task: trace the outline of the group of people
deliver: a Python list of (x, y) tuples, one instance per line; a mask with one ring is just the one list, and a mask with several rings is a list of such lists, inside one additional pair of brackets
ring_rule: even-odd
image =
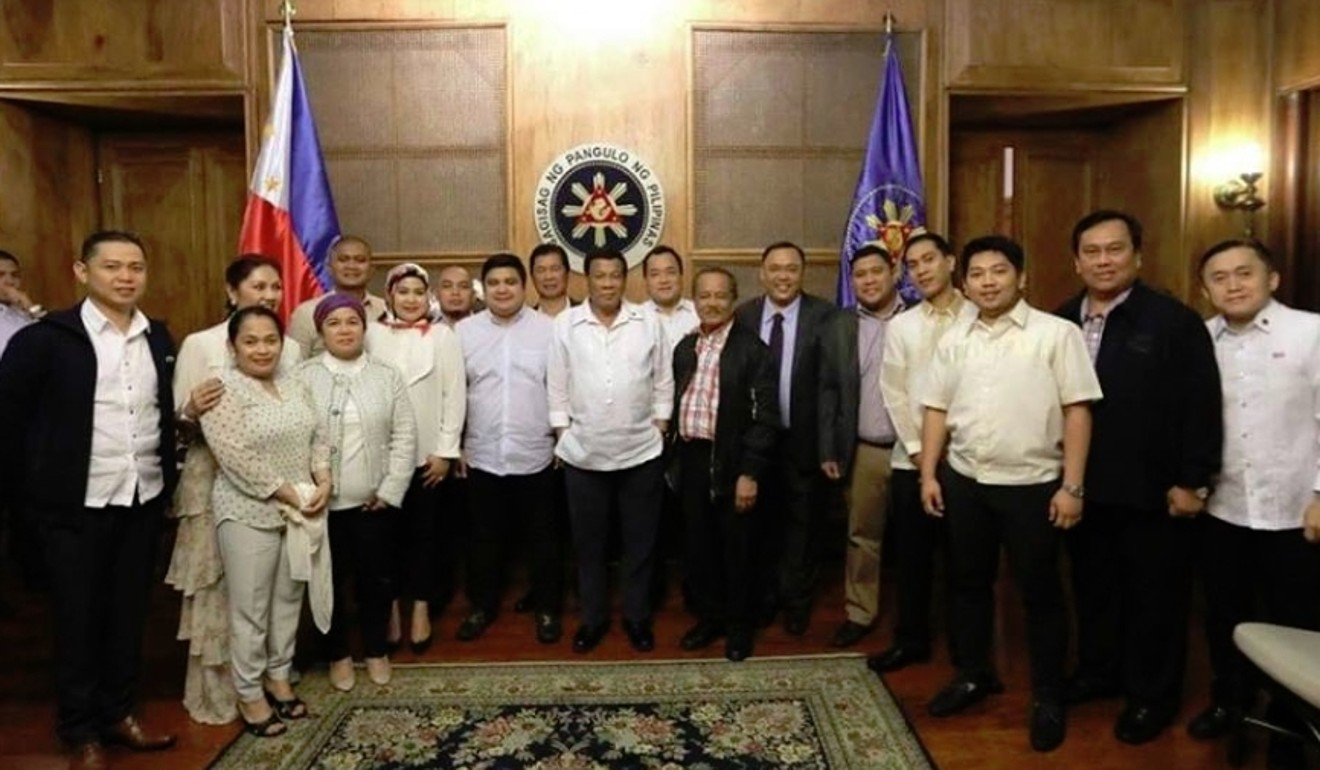
[[(1023, 248), (1002, 235), (970, 239), (959, 254), (936, 233), (915, 235), (900, 254), (865, 245), (847, 261), (857, 307), (841, 309), (802, 290), (807, 257), (795, 243), (772, 243), (760, 257), (761, 297), (740, 303), (736, 276), (722, 267), (701, 267), (685, 300), (682, 257), (658, 246), (641, 263), (649, 301), (626, 302), (627, 259), (609, 250), (585, 257), (586, 301), (568, 298), (569, 259), (557, 244), (488, 258), (480, 268), (481, 311), (465, 268), (445, 268), (436, 287), (424, 267), (405, 262), (387, 272), (384, 297), (370, 294), (371, 248), (362, 237), (340, 237), (327, 258), (335, 289), (280, 316), (280, 267), (261, 255), (241, 255), (225, 272), (229, 317), (173, 347), (167, 330), (137, 309), (146, 287), (147, 253), (133, 234), (107, 230), (88, 237), (73, 270), (87, 297), (73, 308), (46, 314), (17, 289), (17, 259), (0, 252), (0, 325), (0, 346), (0, 418), (17, 439), (3, 444), (3, 489), (42, 529), (56, 621), (60, 736), (75, 748), (75, 767), (105, 767), (104, 741), (155, 750), (174, 742), (139, 723), (132, 713), (154, 546), (167, 508), (179, 523), (167, 580), (184, 595), (179, 636), (190, 643), (184, 705), (198, 722), (242, 720), (251, 734), (271, 738), (308, 713), (290, 679), (305, 598), (339, 690), (356, 686), (349, 631), (358, 631), (371, 681), (390, 681), (390, 652), (405, 634), (419, 652), (429, 646), (443, 520), (468, 516), (467, 599), (459, 640), (478, 639), (499, 614), (516, 532), (528, 533), (530, 590), (514, 607), (532, 613), (539, 643), (561, 639), (565, 552), (573, 546), (580, 615), (572, 650), (591, 652), (609, 632), (611, 532), (617, 528), (621, 625), (635, 651), (653, 650), (656, 568), (667, 518), (681, 529), (684, 603), (696, 619), (679, 644), (696, 651), (723, 639), (729, 661), (750, 656), (756, 631), (780, 617), (788, 634), (806, 633), (816, 597), (824, 517), (837, 497), (848, 513), (843, 622), (831, 643), (851, 647), (875, 629), (884, 539), (896, 539), (898, 609), (894, 643), (868, 662), (879, 673), (931, 659), (933, 606), (945, 604), (953, 680), (928, 703), (932, 716), (949, 716), (1002, 689), (992, 662), (994, 591), (1002, 545), (1023, 602), (1032, 685), (1030, 745), (1049, 752), (1066, 738), (1066, 706), (1094, 698), (1124, 697), (1114, 734), (1129, 744), (1152, 740), (1180, 709), (1192, 575), (1201, 560), (1214, 682), (1212, 705), (1189, 724), (1195, 738), (1223, 736), (1255, 698), (1249, 668), (1230, 641), (1235, 623), (1258, 618), (1320, 630), (1320, 391), (1320, 318), (1273, 300), (1279, 277), (1270, 252), (1257, 241), (1225, 241), (1200, 260), (1201, 285), (1218, 314), (1210, 320), (1140, 281), (1142, 226), (1127, 213), (1100, 210), (1077, 222), (1070, 246), (1083, 291), (1051, 314), (1026, 303)], [(1059, 557), (1068, 553), (1078, 622), (1077, 667), (1067, 676), (1069, 621)], [(945, 555), (947, 602), (933, 602), (934, 562)], [(905, 273), (923, 299), (909, 309), (896, 289)], [(467, 511), (442, 492), (462, 482)]]

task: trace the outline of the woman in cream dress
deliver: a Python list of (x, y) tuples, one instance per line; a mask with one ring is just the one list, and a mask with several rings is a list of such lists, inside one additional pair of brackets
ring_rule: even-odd
[[(223, 393), (219, 376), (234, 365), (227, 341), (227, 321), (185, 337), (177, 357), (174, 386), (181, 443), (186, 447), (185, 461), (174, 500), (173, 515), (179, 522), (166, 582), (182, 593), (182, 608), (177, 639), (190, 643), (183, 703), (193, 720), (205, 724), (230, 723), (237, 715), (236, 696), (229, 668), (227, 604), (223, 572), (215, 536), (216, 526), (211, 506), (211, 494), (217, 465), (197, 428), (199, 416), (213, 407)], [(228, 312), (259, 305), (277, 312), (283, 292), (279, 266), (266, 256), (246, 254), (233, 261), (225, 271)], [(285, 344), (280, 369), (288, 372), (300, 357), (297, 344)]]

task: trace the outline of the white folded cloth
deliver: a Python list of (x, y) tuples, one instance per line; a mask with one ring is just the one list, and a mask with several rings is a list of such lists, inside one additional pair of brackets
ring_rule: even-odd
[[(325, 513), (315, 518), (306, 518), (298, 507), (280, 506), (288, 524), (285, 541), (292, 579), (308, 583), (307, 593), (315, 625), (323, 634), (329, 631), (334, 606), (331, 552), (327, 534)], [(305, 482), (293, 485), (303, 506), (315, 496), (316, 486)]]

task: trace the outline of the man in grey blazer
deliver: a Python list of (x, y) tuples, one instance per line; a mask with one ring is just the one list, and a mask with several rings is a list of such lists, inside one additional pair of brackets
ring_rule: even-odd
[(823, 512), (824, 482), (819, 436), (818, 400), (824, 362), (823, 350), (836, 307), (801, 290), (806, 263), (804, 250), (789, 241), (770, 245), (762, 253), (760, 276), (766, 294), (741, 305), (736, 314), (737, 322), (757, 334), (769, 347), (779, 377), (778, 398), (783, 427), (773, 461), (774, 472), (767, 474), (766, 518), (760, 530), (764, 541), (755, 550), (761, 560), (757, 570), (763, 613), (762, 622), (768, 624), (781, 606), (784, 611), (784, 627), (791, 635), (804, 635), (809, 623), (818, 564), (816, 532)]

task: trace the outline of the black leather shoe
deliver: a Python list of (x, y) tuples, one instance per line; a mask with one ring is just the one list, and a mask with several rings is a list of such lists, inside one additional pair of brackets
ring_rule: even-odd
[(468, 615), (460, 625), (456, 633), (456, 640), (466, 642), (472, 641), (483, 635), (493, 621), (493, 618), (483, 611), (475, 611)]
[(784, 625), (785, 631), (790, 635), (799, 637), (805, 635), (808, 629), (810, 621), (810, 615), (809, 611), (803, 610), (790, 610), (785, 612)]
[(744, 627), (736, 627), (730, 629), (725, 648), (725, 657), (732, 662), (741, 662), (751, 655), (753, 648), (753, 635), (751, 629)]
[(930, 715), (936, 717), (945, 717), (959, 712), (993, 694), (997, 694), (1003, 692), (1003, 685), (997, 680), (978, 681), (959, 677), (944, 688), (928, 703), (927, 710)]
[(831, 646), (838, 648), (850, 647), (856, 644), (872, 631), (872, 626), (859, 624), (849, 620), (840, 625), (831, 639)]
[(639, 652), (651, 652), (654, 648), (654, 636), (649, 622), (624, 620), (623, 627), (632, 648)]
[(537, 613), (536, 618), (536, 637), (539, 643), (547, 645), (556, 643), (562, 638), (562, 625), (559, 615), (552, 613)]
[(1114, 735), (1119, 741), (1133, 745), (1140, 745), (1155, 739), (1172, 721), (1170, 716), (1150, 706), (1128, 704), (1120, 714), (1115, 724)]
[(867, 663), (868, 668), (877, 673), (884, 673), (896, 671), (916, 663), (925, 663), (931, 659), (930, 649), (907, 647), (900, 645), (895, 645), (877, 655), (868, 658)]
[(1192, 719), (1187, 728), (1188, 735), (1198, 740), (1212, 740), (1220, 738), (1228, 734), (1232, 728), (1237, 716), (1229, 709), (1216, 703), (1212, 705)]
[(597, 625), (584, 625), (579, 628), (574, 637), (573, 648), (574, 653), (588, 653), (597, 646), (606, 634), (609, 626), (608, 621)]
[(713, 621), (703, 619), (687, 631), (680, 640), (680, 646), (683, 650), (690, 651), (700, 650), (709, 646), (724, 634), (724, 630), (721, 625)]
[(532, 611), (533, 607), (533, 593), (529, 591), (515, 601), (513, 607), (514, 613), (524, 614)]
[(779, 611), (778, 604), (771, 602), (761, 606), (757, 612), (757, 625), (761, 628), (768, 628), (774, 623)]
[(1084, 675), (1074, 675), (1065, 681), (1062, 692), (1062, 699), (1065, 704), (1075, 705), (1094, 700), (1116, 697), (1120, 694), (1119, 688), (1106, 680)]
[(1059, 747), (1066, 737), (1066, 718), (1064, 708), (1059, 701), (1035, 701), (1032, 706), (1030, 728), (1030, 742), (1033, 749), (1038, 752), (1050, 752)]

